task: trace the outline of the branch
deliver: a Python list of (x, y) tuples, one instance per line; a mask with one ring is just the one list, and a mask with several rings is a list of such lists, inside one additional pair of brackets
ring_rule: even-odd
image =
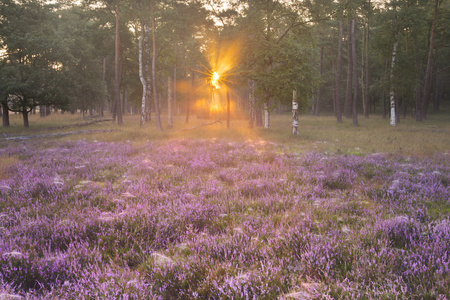
[(437, 71), (432, 74), (433, 76), (449, 69), (450, 69), (450, 66), (449, 66), (445, 68)]
[(303, 21), (295, 23), (295, 22), (290, 25), (281, 36), (280, 36), (276, 42), (277, 45), (287, 34), (288, 34), (290, 30), (296, 27), (310, 23), (318, 22), (321, 21), (325, 21), (329, 19), (330, 18), (326, 17), (324, 18), (314, 20), (304, 21)]
[(209, 1), (209, 5), (211, 6), (212, 10), (217, 18), (219, 18), (222, 23), (222, 24), (225, 28), (225, 23), (223, 19), (216, 11), (212, 3), (212, 1)]

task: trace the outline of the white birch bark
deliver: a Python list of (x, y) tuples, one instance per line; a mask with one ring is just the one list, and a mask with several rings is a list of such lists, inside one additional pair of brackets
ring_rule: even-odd
[(396, 120), (395, 101), (395, 95), (392, 80), (393, 82), (393, 72), (395, 64), (396, 55), (398, 43), (398, 36), (396, 32), (395, 37), (395, 39), (393, 48), (391, 64), (390, 77), (390, 126), (396, 126)]
[(266, 129), (270, 128), (270, 114), (268, 106), (268, 104), (266, 101), (264, 104), (264, 128)]
[(147, 89), (147, 83), (144, 76), (143, 71), (143, 46), (142, 48), (143, 40), (144, 30), (142, 27), (142, 34), (140, 38), (139, 39), (139, 75), (141, 83), (143, 87), (142, 101), (141, 110), (140, 122), (140, 126), (143, 126), (145, 123), (145, 109)]
[(293, 114), (292, 133), (294, 135), (298, 135), (298, 106), (296, 90), (293, 90), (292, 110)]

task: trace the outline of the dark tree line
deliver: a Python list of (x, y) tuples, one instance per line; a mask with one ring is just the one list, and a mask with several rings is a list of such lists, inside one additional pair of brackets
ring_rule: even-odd
[(450, 75), (450, 3), (443, 0), (372, 1), (368, 0), (345, 1), (315, 0), (289, 3), (281, 0), (189, 0), (119, 0), (85, 1), (78, 5), (67, 1), (53, 5), (39, 0), (4, 0), (0, 9), (0, 99), (2, 106), (4, 127), (9, 125), (7, 110), (23, 114), (24, 125), (28, 127), (28, 115), (37, 107), (52, 107), (68, 111), (79, 110), (101, 115), (106, 108), (121, 125), (123, 113), (132, 111), (141, 114), (140, 123), (152, 121), (152, 113), (160, 131), (164, 126), (160, 116), (162, 112), (170, 114), (168, 126), (172, 126), (172, 114), (185, 113), (187, 123), (192, 112), (198, 109), (198, 98), (213, 99), (215, 93), (225, 93), (206, 88), (213, 71), (222, 72), (221, 84), (228, 89), (222, 98), (236, 102), (235, 106), (249, 118), (249, 126), (270, 126), (270, 112), (289, 110), (294, 89), (300, 111), (310, 111), (316, 115), (333, 113), (339, 123), (342, 117), (352, 119), (353, 124), (358, 124), (358, 112), (368, 119), (372, 113), (390, 114), (393, 126), (409, 113), (419, 121), (426, 119), (430, 111), (436, 112), (450, 96), (448, 82)]

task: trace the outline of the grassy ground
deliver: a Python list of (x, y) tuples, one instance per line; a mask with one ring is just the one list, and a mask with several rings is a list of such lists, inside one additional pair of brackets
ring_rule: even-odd
[[(18, 115), (12, 118), (12, 127), (2, 130), (0, 137), (0, 298), (51, 299), (395, 299), (448, 299), (450, 295), (450, 244), (450, 171), (448, 162), (450, 123), (444, 114), (431, 115), (427, 121), (419, 123), (407, 118), (394, 128), (381, 118), (360, 119), (360, 125), (355, 127), (349, 119), (338, 125), (333, 117), (300, 116), (300, 135), (290, 135), (290, 115), (273, 115), (271, 129), (249, 129), (245, 120), (233, 120), (228, 130), (225, 122), (198, 127), (212, 121), (193, 118), (186, 126), (184, 116), (177, 117), (173, 129), (156, 130), (154, 120), (140, 128), (138, 116), (125, 116), (123, 127), (108, 121), (87, 126), (76, 126), (84, 121), (79, 115), (53, 114), (45, 119), (33, 115), (30, 120), (31, 128), (24, 130)], [(63, 137), (45, 137), (41, 135), (60, 132), (79, 132)], [(7, 140), (15, 136), (28, 136), (29, 140)]]
[(117, 132), (100, 132), (87, 135), (71, 135), (64, 139), (80, 139), (111, 141), (132, 140), (137, 142), (141, 141), (180, 138), (194, 139), (199, 138), (210, 138), (229, 139), (238, 141), (251, 140), (262, 140), (274, 142), (286, 146), (291, 152), (307, 152), (311, 151), (350, 154), (364, 154), (380, 152), (385, 153), (397, 153), (407, 155), (428, 155), (439, 152), (448, 152), (450, 148), (450, 120), (446, 113), (432, 115), (424, 122), (419, 123), (410, 117), (402, 120), (396, 127), (389, 126), (389, 121), (376, 115), (366, 119), (360, 117), (358, 126), (353, 126), (350, 120), (344, 119), (342, 123), (338, 124), (333, 116), (316, 117), (308, 115), (300, 116), (299, 136), (291, 135), (291, 115), (271, 115), (271, 128), (267, 130), (261, 128), (249, 129), (247, 121), (243, 119), (231, 121), (231, 128), (227, 129), (225, 120), (213, 125), (197, 127), (214, 120), (197, 119), (194, 115), (190, 120), (189, 124), (186, 124), (184, 115), (176, 116), (172, 130), (167, 128), (167, 120), (163, 117), (163, 132), (158, 132), (154, 119), (143, 127), (139, 127), (139, 117), (135, 115), (124, 116), (124, 125), (120, 126), (111, 122), (106, 122), (88, 126), (47, 130), (46, 128), (75, 125), (85, 122), (79, 114), (53, 114), (45, 118), (34, 115), (30, 117), (31, 129), (23, 130), (20, 115), (11, 115), (11, 128), (1, 128), (3, 135), (11, 136), (24, 135), (32, 135), (56, 132), (65, 132), (81, 130), (117, 130)]

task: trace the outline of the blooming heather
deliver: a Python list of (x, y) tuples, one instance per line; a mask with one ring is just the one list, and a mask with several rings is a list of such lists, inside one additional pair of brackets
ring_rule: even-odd
[(315, 153), (300, 154), (290, 152), (281, 145), (255, 141), (239, 142), (212, 139), (208, 140), (174, 140), (141, 144), (75, 141), (47, 143), (35, 141), (12, 144), (0, 150), (0, 157), (14, 157), (0, 183), (0, 294), (20, 296), (29, 299), (320, 299), (446, 299), (450, 297), (450, 218), (450, 169), (448, 157), (443, 154), (425, 158), (405, 157), (385, 154), (349, 156)]

